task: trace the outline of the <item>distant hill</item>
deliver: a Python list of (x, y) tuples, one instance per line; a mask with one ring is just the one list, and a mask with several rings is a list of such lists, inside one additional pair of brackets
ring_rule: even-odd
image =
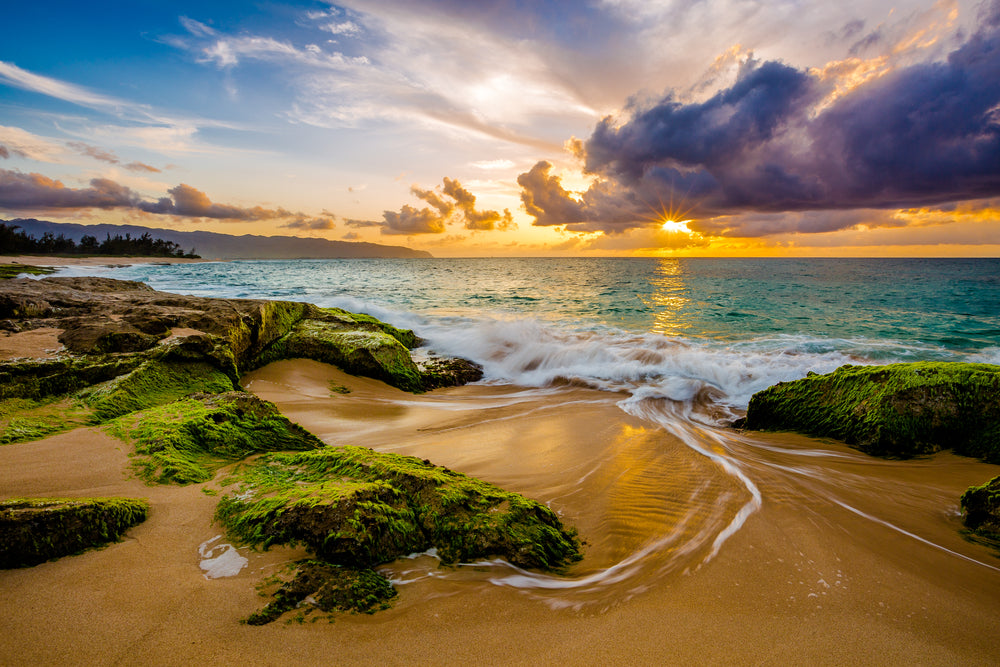
[(84, 235), (95, 236), (101, 242), (108, 235), (125, 235), (140, 236), (145, 233), (161, 239), (179, 244), (186, 251), (193, 250), (204, 259), (328, 259), (351, 258), (431, 258), (431, 253), (404, 247), (361, 242), (333, 241), (324, 239), (287, 236), (232, 235), (203, 231), (186, 232), (130, 225), (57, 223), (32, 219), (14, 219), (0, 222), (18, 226), (28, 234), (39, 238), (46, 232), (71, 238), (78, 243)]

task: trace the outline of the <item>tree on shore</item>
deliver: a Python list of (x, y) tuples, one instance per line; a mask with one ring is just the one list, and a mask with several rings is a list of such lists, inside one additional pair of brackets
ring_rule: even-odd
[(45, 232), (40, 239), (30, 236), (16, 224), (10, 225), (0, 222), (0, 254), (36, 254), (51, 255), (76, 254), (122, 256), (147, 256), (198, 259), (193, 249), (186, 254), (178, 243), (152, 237), (148, 232), (134, 238), (128, 232), (123, 236), (117, 234), (112, 237), (109, 233), (103, 242), (98, 242), (96, 237), (89, 235), (83, 236), (78, 244), (63, 234), (56, 236), (49, 232)]

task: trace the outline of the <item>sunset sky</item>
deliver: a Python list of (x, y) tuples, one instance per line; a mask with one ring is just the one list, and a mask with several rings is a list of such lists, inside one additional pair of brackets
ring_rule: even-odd
[(5, 8), (0, 57), (0, 216), (88, 223), (107, 222), (238, 234), (293, 235), (405, 245), (441, 256), (565, 255), (744, 256), (1000, 256), (1000, 2), (843, 0), (581, 0), (577, 2), (362, 0), (336, 3), (137, 1), (13, 3)]

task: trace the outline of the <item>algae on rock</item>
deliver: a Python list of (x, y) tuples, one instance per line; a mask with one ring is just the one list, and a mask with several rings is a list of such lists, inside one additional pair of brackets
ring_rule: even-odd
[(499, 556), (520, 567), (558, 571), (581, 558), (579, 541), (574, 530), (564, 528), (557, 516), (548, 507), (488, 483), (412, 457), (381, 453), (361, 447), (343, 446), (298, 453), (269, 454), (239, 468), (225, 483), (236, 483), (236, 489), (219, 501), (216, 516), (233, 538), (257, 547), (304, 544), (322, 563), (302, 564), (292, 579), (274, 592), (272, 603), (249, 618), (248, 623), (268, 623), (310, 595), (321, 609), (349, 609), (368, 611), (383, 606), (393, 594), (390, 583), (369, 568), (409, 554), (435, 548), (444, 565)]
[(424, 390), (420, 372), (413, 361), (408, 348), (395, 337), (378, 329), (345, 329), (341, 323), (310, 319), (300, 321), (286, 336), (277, 341), (261, 355), (255, 364), (264, 365), (272, 361), (288, 358), (306, 358), (334, 365), (349, 373), (378, 379), (403, 390), (416, 392)]
[(381, 453), (361, 447), (343, 446), (291, 454), (268, 454), (233, 475), (241, 492), (221, 499), (216, 516), (234, 537), (256, 546), (303, 543), (321, 558), (334, 563), (365, 567), (387, 562), (409, 553), (435, 548), (444, 564), (498, 555), (521, 567), (557, 570), (581, 558), (575, 531), (565, 529), (555, 514), (546, 506), (488, 483), (412, 457)]
[(836, 438), (874, 455), (908, 457), (950, 448), (959, 454), (981, 458), (989, 462), (1000, 462), (1000, 365), (949, 362), (917, 362), (877, 366), (844, 366), (829, 374), (812, 374), (803, 379), (778, 384), (753, 395), (742, 428), (761, 430), (792, 430), (815, 436)]
[(982, 485), (968, 488), (961, 497), (960, 502), (964, 514), (963, 521), (966, 527), (981, 537), (1000, 547), (1000, 475)]
[(119, 540), (127, 529), (145, 520), (149, 510), (148, 501), (126, 498), (92, 498), (62, 499), (46, 498), (24, 499), (0, 500), (0, 569), (27, 567)]
[(313, 611), (334, 612), (372, 613), (388, 608), (397, 594), (391, 583), (375, 571), (367, 568), (355, 569), (315, 560), (305, 560), (296, 562), (279, 575), (261, 585), (261, 594), (273, 598), (264, 608), (250, 615), (245, 622), (250, 625), (263, 625), (276, 620), (288, 611), (299, 609), (298, 620), (303, 620)]
[(134, 468), (149, 482), (186, 484), (210, 480), (219, 467), (258, 452), (309, 449), (325, 446), (320, 440), (283, 416), (273, 404), (246, 392), (231, 391), (218, 394), (194, 394), (182, 399), (119, 417), (108, 426), (110, 432), (128, 442), (134, 443), (135, 457)]

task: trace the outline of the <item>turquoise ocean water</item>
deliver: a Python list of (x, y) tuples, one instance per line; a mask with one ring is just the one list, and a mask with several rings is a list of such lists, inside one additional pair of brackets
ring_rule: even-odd
[(808, 371), (827, 372), (845, 363), (883, 363), (918, 360), (968, 360), (1000, 364), (1000, 259), (557, 259), (443, 259), (242, 261), (100, 269), (105, 276), (144, 281), (156, 289), (202, 296), (299, 300), (366, 313), (414, 330), (437, 352), (467, 357), (485, 365), (487, 381), (542, 386), (568, 381), (643, 397), (663, 397), (684, 403), (699, 397), (739, 410), (753, 393), (776, 382), (804, 376)]

